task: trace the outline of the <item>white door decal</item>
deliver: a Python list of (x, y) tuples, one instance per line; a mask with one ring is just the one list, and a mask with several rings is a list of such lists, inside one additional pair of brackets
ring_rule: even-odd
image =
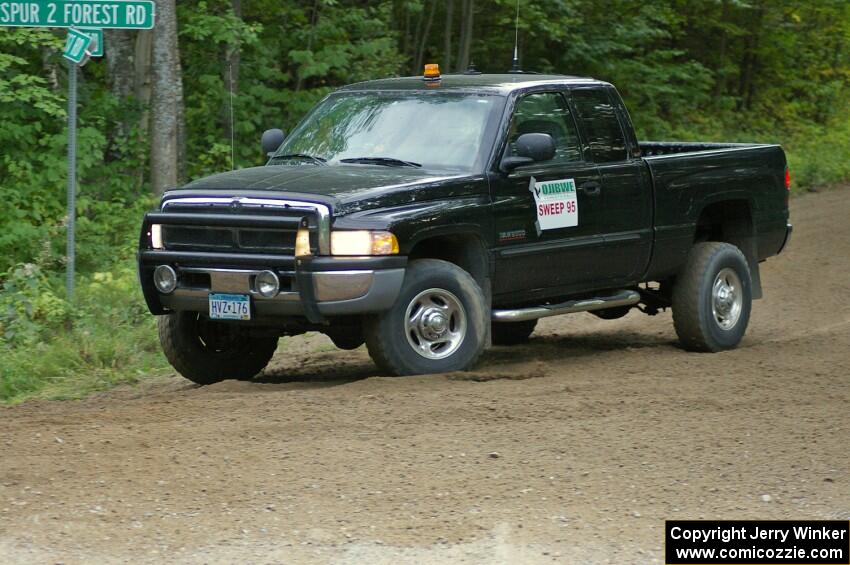
[(578, 204), (576, 192), (576, 185), (574, 179), (566, 179), (538, 182), (533, 176), (530, 180), (529, 189), (534, 196), (537, 220), (536, 224), (538, 235), (545, 230), (578, 226)]

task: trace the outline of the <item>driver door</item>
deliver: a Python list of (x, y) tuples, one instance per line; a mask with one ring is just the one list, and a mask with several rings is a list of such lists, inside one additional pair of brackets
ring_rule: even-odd
[(493, 191), (495, 234), (495, 248), (494, 299), (501, 302), (513, 302), (574, 293), (591, 287), (594, 281), (596, 254), (602, 242), (599, 223), (601, 179), (596, 166), (584, 159), (577, 127), (563, 92), (526, 93), (516, 101), (503, 157), (515, 155), (515, 142), (519, 136), (528, 133), (545, 133), (553, 138), (556, 150), (554, 159), (523, 166), (493, 178)]

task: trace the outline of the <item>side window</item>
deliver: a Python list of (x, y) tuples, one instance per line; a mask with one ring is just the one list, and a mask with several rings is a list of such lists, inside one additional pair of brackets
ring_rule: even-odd
[(625, 160), (627, 156), (625, 139), (613, 106), (606, 92), (601, 89), (577, 89), (572, 91), (572, 98), (578, 114), (579, 120), (588, 139), (592, 158), (596, 163), (600, 163)]
[(551, 163), (563, 163), (581, 161), (582, 159), (578, 134), (568, 106), (563, 96), (558, 93), (537, 93), (527, 95), (520, 99), (516, 106), (510, 129), (508, 155), (515, 156), (515, 142), (520, 135), (531, 133), (545, 133), (551, 135), (555, 143), (556, 153)]

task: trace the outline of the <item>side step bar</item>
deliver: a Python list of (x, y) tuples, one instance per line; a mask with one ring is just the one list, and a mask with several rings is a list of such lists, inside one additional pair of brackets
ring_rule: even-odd
[(634, 305), (641, 301), (641, 296), (636, 290), (622, 290), (610, 295), (596, 297), (585, 299), (573, 300), (558, 304), (539, 306), (517, 309), (492, 310), (492, 320), (499, 322), (519, 322), (526, 321), (563, 314), (582, 312)]

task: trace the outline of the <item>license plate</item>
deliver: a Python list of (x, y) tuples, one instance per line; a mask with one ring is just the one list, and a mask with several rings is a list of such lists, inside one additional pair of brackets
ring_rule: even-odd
[(210, 319), (221, 320), (251, 320), (250, 301), (250, 297), (247, 295), (235, 294), (209, 294), (209, 313)]

